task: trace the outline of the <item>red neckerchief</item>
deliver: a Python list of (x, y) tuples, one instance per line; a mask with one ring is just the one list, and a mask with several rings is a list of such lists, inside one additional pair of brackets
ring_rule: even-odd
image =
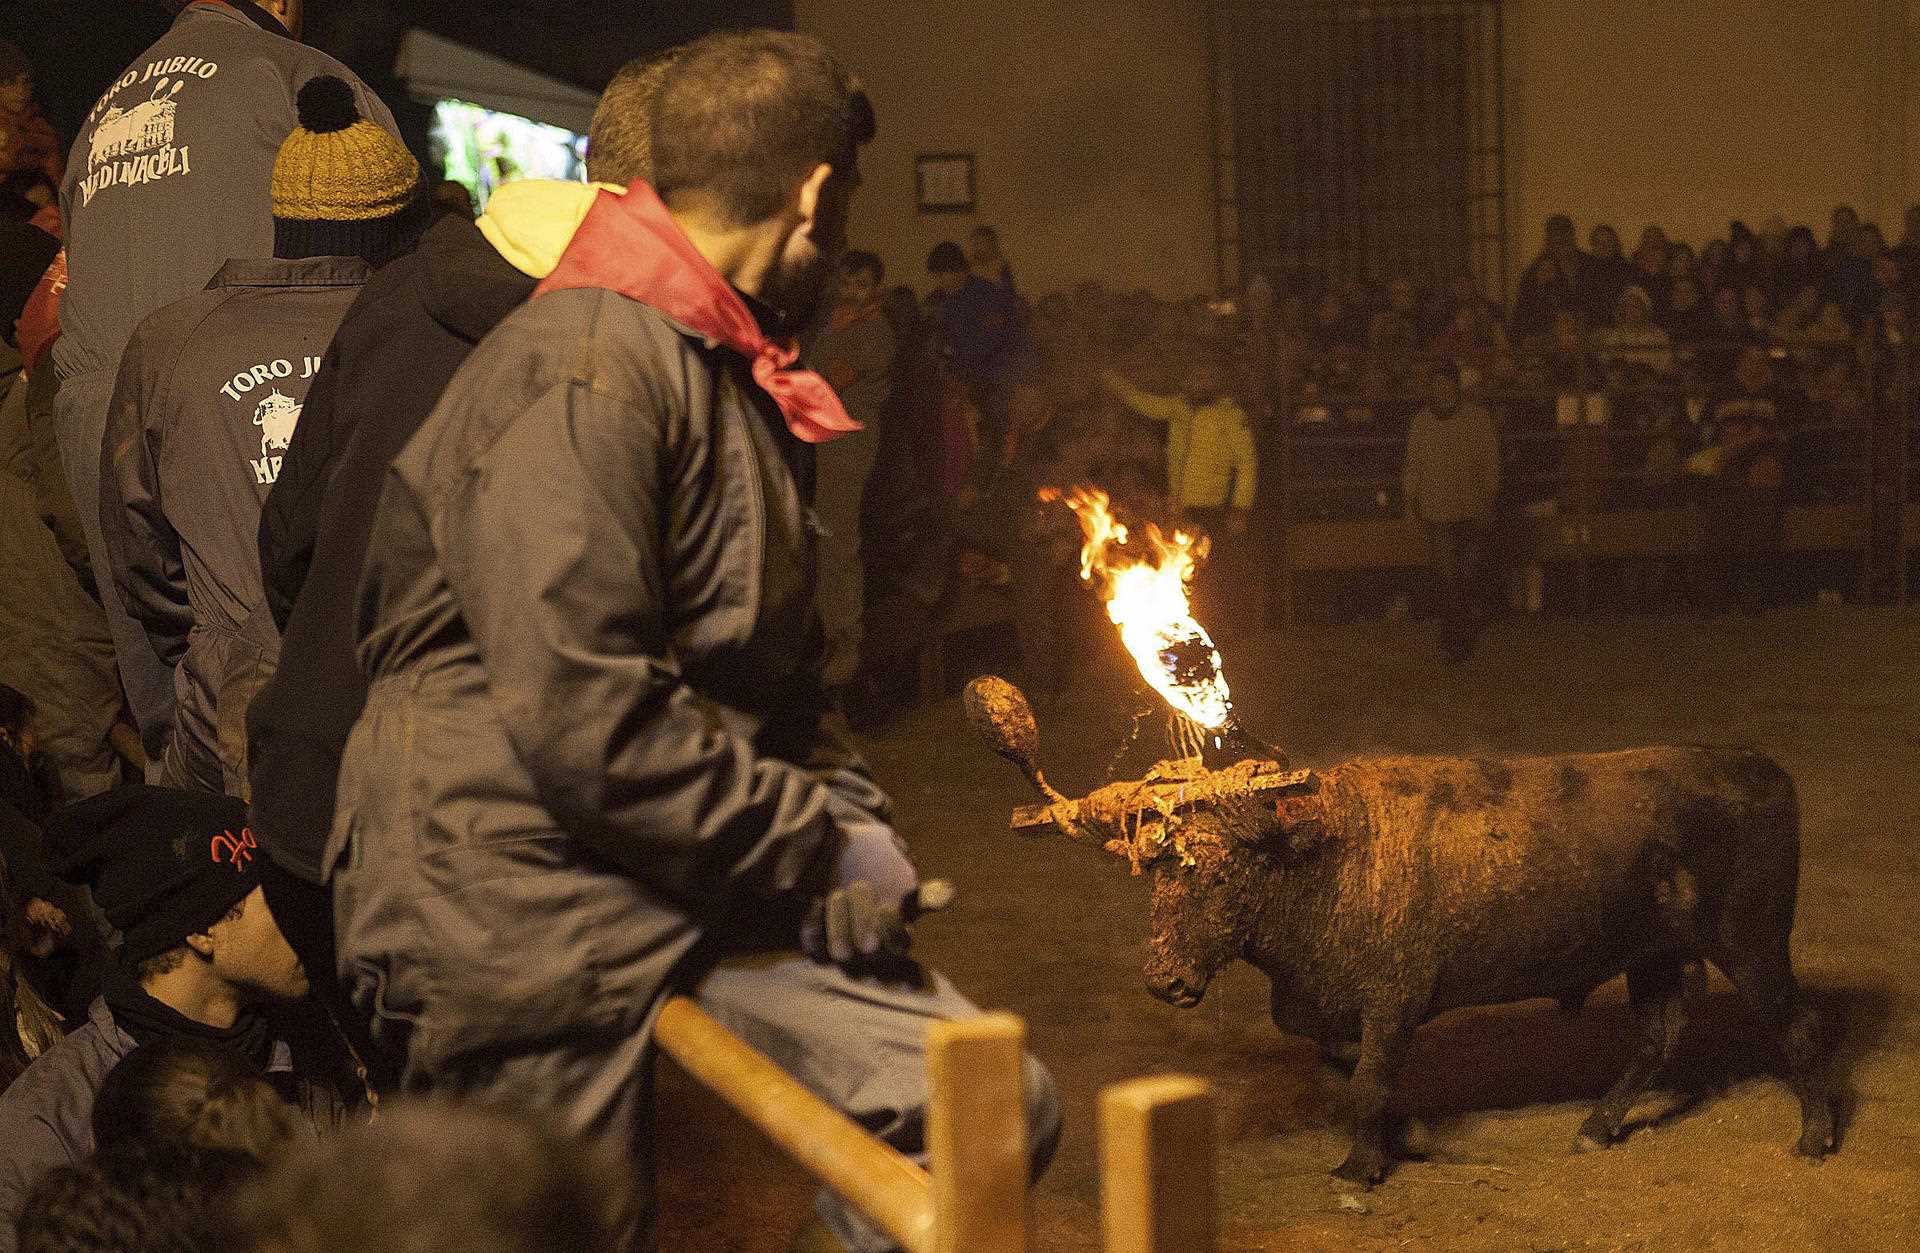
[(692, 330), (734, 350), (751, 362), (753, 378), (777, 403), (791, 432), (805, 443), (819, 444), (862, 428), (849, 416), (828, 381), (815, 371), (793, 368), (798, 348), (769, 341), (740, 296), (696, 249), (650, 186), (636, 180), (623, 195), (600, 191), (554, 270), (535, 290), (534, 299), (552, 291), (576, 288), (604, 288), (644, 303)]

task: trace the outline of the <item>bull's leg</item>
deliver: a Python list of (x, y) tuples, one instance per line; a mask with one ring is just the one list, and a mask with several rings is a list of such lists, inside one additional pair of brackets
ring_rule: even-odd
[(1353, 1106), (1351, 1120), (1352, 1147), (1347, 1160), (1332, 1173), (1342, 1179), (1369, 1187), (1383, 1179), (1388, 1165), (1391, 1123), (1388, 1110), (1393, 1087), (1408, 1044), (1420, 1016), (1405, 1005), (1395, 1005), (1378, 1012), (1369, 1012), (1363, 1024), (1359, 1058), (1350, 1086)]
[(1619, 1138), (1625, 1120), (1632, 1107), (1673, 1054), (1686, 1025), (1684, 963), (1676, 954), (1651, 959), (1627, 971), (1629, 1001), (1641, 1034), (1640, 1048), (1628, 1069), (1587, 1118), (1574, 1144), (1576, 1152), (1607, 1147)]
[(1773, 1033), (1785, 1058), (1788, 1082), (1801, 1106), (1802, 1126), (1796, 1152), (1811, 1159), (1821, 1159), (1835, 1146), (1836, 1122), (1829, 1080), (1824, 1065), (1824, 1034), (1820, 1017), (1801, 992), (1782, 944), (1780, 952), (1766, 957), (1730, 956), (1717, 962), (1745, 1000)]

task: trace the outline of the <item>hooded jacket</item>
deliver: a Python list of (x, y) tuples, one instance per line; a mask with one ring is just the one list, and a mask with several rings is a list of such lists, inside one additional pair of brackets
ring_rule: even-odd
[(370, 270), (360, 259), (331, 257), (300, 260), (229, 261), (204, 292), (155, 312), (137, 331), (121, 364), (102, 446), (100, 519), (115, 583), (130, 614), (140, 623), (160, 660), (174, 669), (175, 712), (164, 777), (176, 786), (225, 791), (217, 729), (218, 693), (240, 669), (271, 657), (278, 641), (264, 615), (257, 542), (260, 508), (278, 474), (326, 346)]
[(643, 1029), (669, 980), (705, 938), (755, 923), (792, 944), (807, 898), (823, 886), (844, 840), (828, 812), (829, 792), (875, 809), (883, 802), (821, 727), (820, 634), (812, 606), (812, 542), (803, 501), (812, 459), (742, 355), (613, 288), (614, 281), (545, 293), (510, 315), (462, 365), (433, 414), (393, 463), (380, 498), (357, 608), (361, 663), (372, 679), (367, 706), (346, 747), (328, 856), (342, 979), (382, 1042), (406, 1059), (403, 1085), (434, 1084), (507, 1049), (627, 1037)]
[(258, 545), (268, 607), (284, 636), (280, 667), (248, 709), (252, 828), (278, 866), (316, 885), (322, 881), (322, 855), (332, 822), (341, 753), (366, 700), (367, 684), (355, 655), (353, 603), (387, 466), (413, 436), (475, 345), (533, 293), (536, 282), (550, 272), (593, 196), (591, 187), (530, 181), (500, 188), (478, 225), (453, 215), (427, 231), (416, 251), (385, 266), (367, 283), (338, 329), (260, 520)]

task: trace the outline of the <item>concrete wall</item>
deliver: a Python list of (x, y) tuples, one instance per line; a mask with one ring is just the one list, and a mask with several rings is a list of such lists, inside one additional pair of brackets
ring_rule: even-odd
[[(863, 157), (864, 186), (856, 209), (854, 241), (883, 255), (892, 280), (925, 287), (924, 256), (941, 239), (963, 238), (976, 221), (995, 224), (1024, 291), (1038, 294), (1097, 277), (1119, 288), (1145, 287), (1169, 298), (1213, 289), (1213, 227), (1206, 121), (1205, 5), (1192, 0), (895, 0), (883, 5), (857, 0), (798, 0), (795, 28), (824, 38), (864, 80), (876, 102), (880, 136)], [(980, 210), (973, 216), (916, 213), (914, 156), (919, 152), (975, 152)]]
[[(867, 81), (879, 107), (881, 137), (869, 152), (855, 236), (884, 255), (895, 277), (922, 285), (924, 253), (941, 238), (962, 237), (975, 220), (995, 223), (1025, 288), (1040, 293), (1089, 277), (1175, 296), (1213, 288), (1213, 227), (1206, 108), (1205, 4), (1198, 0), (898, 0), (882, 7), (859, 0), (797, 0), (796, 28), (826, 38)], [(1611, 221), (1631, 246), (1641, 226), (1658, 221), (1679, 238), (1707, 239), (1737, 216), (1756, 226), (1774, 213), (1824, 229), (1833, 204), (1849, 201), (1897, 238), (1903, 206), (1920, 198), (1920, 0), (1507, 0), (1508, 231), (1513, 275), (1537, 249), (1546, 216), (1568, 210), (1582, 226)], [(947, 150), (978, 153), (981, 204), (977, 219), (915, 213), (913, 154)]]

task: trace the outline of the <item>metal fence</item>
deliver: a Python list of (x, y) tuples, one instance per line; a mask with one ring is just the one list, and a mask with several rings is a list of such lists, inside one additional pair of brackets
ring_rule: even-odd
[[(1621, 369), (1618, 357), (1592, 349), (1560, 362), (1554, 377), (1522, 376), (1469, 384), (1466, 398), (1489, 409), (1499, 430), (1502, 480), (1498, 506), (1498, 546), (1507, 562), (1563, 568), (1571, 574), (1583, 609), (1599, 568), (1621, 560), (1713, 557), (1709, 512), (1714, 481), (1697, 456), (1712, 440), (1718, 407), (1732, 396), (1727, 386), (1704, 388), (1690, 358), (1717, 350), (1710, 344), (1679, 355), (1671, 372)], [(1310, 573), (1393, 569), (1425, 562), (1425, 536), (1407, 517), (1400, 483), (1410, 420), (1424, 402), (1425, 374), (1437, 357), (1399, 360), (1394, 386), (1358, 371), (1302, 370), (1276, 380), (1263, 449), (1267, 533), (1279, 536), (1280, 559), (1272, 565), (1278, 611), (1291, 621), (1299, 576)], [(1845, 569), (1850, 592), (1906, 600), (1909, 560), (1920, 532), (1920, 426), (1914, 422), (1914, 354), (1911, 346), (1827, 350), (1848, 367), (1846, 389), (1832, 394), (1774, 393), (1782, 471), (1775, 547), (1785, 562), (1800, 554), (1831, 554)], [(1772, 348), (1774, 364), (1812, 350)]]

